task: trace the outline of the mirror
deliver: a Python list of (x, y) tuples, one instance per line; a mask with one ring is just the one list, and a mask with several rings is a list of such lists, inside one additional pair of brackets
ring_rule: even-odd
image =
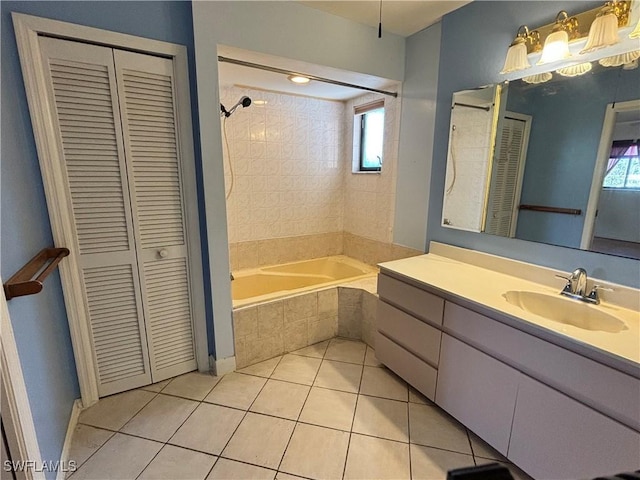
[(442, 224), (447, 227), (636, 258), (640, 258), (640, 162), (637, 143), (640, 136), (640, 68), (605, 68), (594, 62), (592, 70), (581, 76), (570, 78), (555, 74), (547, 83), (530, 84), (521, 80), (455, 93), (453, 97)]

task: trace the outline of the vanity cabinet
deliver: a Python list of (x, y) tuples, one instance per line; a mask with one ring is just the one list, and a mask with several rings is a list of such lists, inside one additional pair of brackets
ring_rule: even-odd
[(577, 353), (540, 337), (474, 311), (418, 287), (415, 282), (405, 281), (384, 272), (379, 275), (376, 355), (378, 359), (525, 471), (536, 478), (586, 478), (640, 469), (640, 379)]

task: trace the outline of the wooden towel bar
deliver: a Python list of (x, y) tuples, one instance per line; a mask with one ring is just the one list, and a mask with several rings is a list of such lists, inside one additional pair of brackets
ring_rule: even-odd
[[(56, 267), (63, 258), (69, 255), (69, 250), (66, 248), (45, 248), (36, 255), (3, 285), (6, 298), (8, 300), (15, 297), (39, 293), (43, 287), (43, 282), (46, 278)], [(37, 274), (35, 279), (32, 278)]]

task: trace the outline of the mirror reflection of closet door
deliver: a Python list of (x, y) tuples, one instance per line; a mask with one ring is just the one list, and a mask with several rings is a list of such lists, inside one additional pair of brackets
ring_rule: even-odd
[(531, 121), (531, 116), (510, 112), (506, 112), (500, 123), (502, 127), (498, 137), (498, 143), (493, 161), (492, 175), (486, 213), (485, 233), (508, 237), (515, 238), (522, 183), (524, 173)]

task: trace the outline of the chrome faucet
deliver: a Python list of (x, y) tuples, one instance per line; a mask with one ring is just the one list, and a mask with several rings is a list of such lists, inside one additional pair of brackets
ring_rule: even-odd
[(587, 284), (587, 273), (585, 269), (581, 268), (578, 268), (573, 271), (569, 277), (564, 276), (560, 275), (556, 275), (556, 277), (561, 278), (567, 280), (567, 283), (561, 292), (561, 294), (571, 296), (575, 296), (584, 297), (586, 292)]
[(603, 287), (599, 285), (594, 285), (591, 291), (587, 295), (587, 274), (585, 269), (581, 268), (576, 268), (569, 277), (556, 274), (556, 277), (561, 278), (567, 281), (565, 286), (560, 293), (571, 298), (594, 304), (599, 304), (600, 302), (598, 291), (602, 290), (609, 291), (613, 291), (612, 289)]

